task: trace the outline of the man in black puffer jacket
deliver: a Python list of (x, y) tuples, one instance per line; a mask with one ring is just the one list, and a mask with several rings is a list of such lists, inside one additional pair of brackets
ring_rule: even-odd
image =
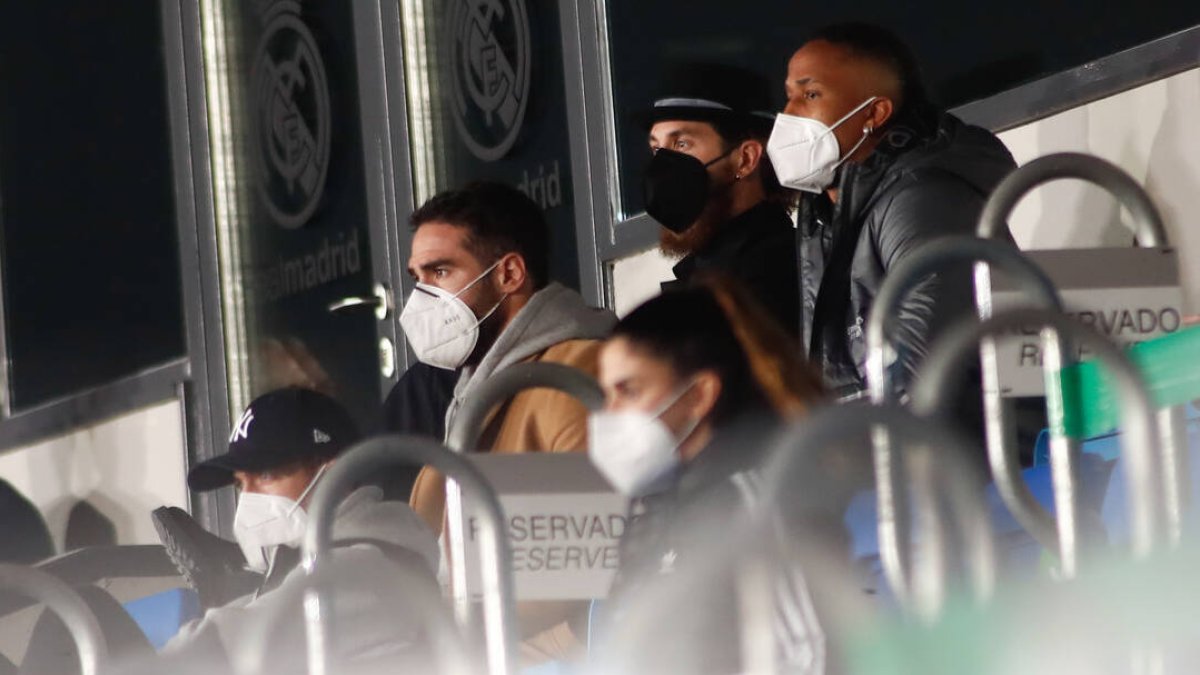
[[(913, 56), (899, 39), (882, 28), (864, 24), (842, 24), (821, 30), (792, 56), (787, 69), (787, 107), (777, 120), (767, 148), (782, 184), (802, 191), (797, 235), (804, 336), (811, 360), (821, 365), (830, 388), (840, 397), (855, 397), (865, 391), (865, 325), (876, 295), (887, 273), (919, 247), (939, 237), (973, 234), (983, 205), (993, 188), (1015, 165), (1009, 152), (993, 134), (933, 108), (927, 101)], [(893, 378), (904, 390), (938, 332), (954, 321), (973, 313), (970, 265), (951, 268), (921, 283), (907, 298), (888, 333), (898, 350), (900, 367)]]

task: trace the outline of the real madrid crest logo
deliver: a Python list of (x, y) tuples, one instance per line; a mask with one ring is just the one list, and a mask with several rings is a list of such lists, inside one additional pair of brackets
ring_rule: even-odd
[(252, 104), (255, 132), (254, 156), (259, 168), (259, 191), (266, 208), (277, 223), (287, 229), (304, 226), (315, 210), (323, 193), (329, 164), (330, 130), (330, 98), (325, 69), (320, 52), (311, 32), (300, 18), (300, 2), (283, 0), (266, 5), (263, 18), (264, 28), (254, 61), (252, 77)]
[(474, 155), (483, 161), (494, 161), (504, 156), (517, 140), (524, 118), (530, 90), (530, 31), (524, 0), (454, 0), (449, 28), (450, 64), (453, 77), (454, 119), (461, 138)]

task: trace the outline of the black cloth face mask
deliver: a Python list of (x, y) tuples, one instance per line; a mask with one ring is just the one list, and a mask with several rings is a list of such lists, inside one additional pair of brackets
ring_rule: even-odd
[(691, 155), (663, 148), (655, 151), (645, 169), (643, 187), (646, 212), (664, 227), (675, 233), (682, 233), (690, 227), (704, 210), (710, 195), (710, 178), (706, 168), (730, 155), (733, 149), (706, 163)]

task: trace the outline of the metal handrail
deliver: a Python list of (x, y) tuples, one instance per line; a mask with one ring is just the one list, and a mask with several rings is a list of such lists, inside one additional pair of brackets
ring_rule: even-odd
[(995, 188), (981, 213), (978, 230), (979, 237), (994, 238), (1006, 230), (1007, 220), (1023, 197), (1036, 187), (1055, 180), (1070, 178), (1085, 180), (1103, 188), (1114, 196), (1131, 214), (1136, 225), (1135, 238), (1141, 247), (1157, 247), (1168, 246), (1166, 230), (1160, 214), (1147, 193), (1133, 178), (1114, 164), (1095, 156), (1079, 153), (1056, 153), (1035, 159), (1008, 174)]
[[(388, 570), (386, 579), (380, 578), (372, 590), (379, 593), (382, 607), (384, 601), (394, 602), (396, 607), (404, 607), (425, 622), (433, 654), (442, 667), (434, 672), (458, 675), (471, 675), (469, 651), (448, 610), (432, 576), (385, 558), (384, 562)], [(273, 636), (281, 622), (294, 620), (294, 611), (314, 589), (336, 587), (341, 575), (352, 570), (354, 583), (361, 585), (365, 583), (361, 568), (340, 565), (341, 560), (331, 559), (328, 564), (307, 575), (297, 583), (282, 587), (275, 592), (282, 594), (278, 601), (267, 605), (263, 616), (248, 626), (244, 639), (238, 643), (241, 648), (230, 655), (237, 675), (263, 675), (269, 672), (268, 661)]]
[[(803, 588), (819, 590), (825, 604), (810, 596), (797, 598), (798, 602), (816, 601), (817, 624), (802, 627), (819, 631), (813, 648), (826, 653), (870, 614), (859, 584), (849, 577), (839, 537), (829, 535), (842, 523), (843, 515), (829, 505), (846, 505), (853, 494), (870, 483), (870, 456), (865, 452), (845, 452), (839, 441), (863, 436), (870, 425), (886, 426), (913, 451), (904, 453), (906, 469), (916, 469), (917, 495), (947, 495), (947, 501), (917, 500), (921, 520), (932, 525), (932, 532), (917, 543), (936, 570), (947, 567), (950, 539), (942, 535), (951, 520), (966, 545), (973, 596), (981, 602), (993, 596), (996, 568), (992, 527), (979, 491), (972, 490), (959, 449), (964, 442), (945, 429), (892, 404), (873, 406), (850, 404), (823, 408), (778, 434), (750, 483), (762, 487), (748, 502), (749, 514), (733, 514), (719, 544), (701, 555), (688, 555), (688, 566), (641, 586), (603, 637), (598, 672), (621, 672), (635, 665), (639, 649), (663, 650), (662, 625), (677, 620), (681, 606), (711, 591), (713, 582), (734, 569), (743, 672), (779, 672), (775, 640), (777, 574), (801, 572)], [(946, 597), (942, 577), (934, 577), (918, 587), (916, 613), (931, 619)], [(802, 611), (790, 618), (806, 622), (810, 615)], [(830, 459), (842, 470), (830, 475)], [(785, 568), (780, 566), (779, 554), (786, 556)], [(787, 531), (779, 537), (781, 524)]]
[(60, 617), (76, 645), (82, 675), (98, 675), (108, 658), (107, 644), (96, 616), (82, 598), (61, 580), (38, 569), (14, 564), (0, 564), (0, 590), (23, 595), (39, 601)]
[[(937, 240), (923, 246), (889, 272), (876, 297), (867, 321), (866, 332), (868, 386), (871, 399), (876, 404), (888, 402), (892, 393), (891, 366), (896, 356), (887, 338), (886, 327), (888, 320), (899, 312), (902, 302), (917, 285), (950, 262), (982, 262), (997, 266), (1012, 278), (1033, 302), (1052, 309), (1062, 309), (1061, 301), (1054, 286), (1045, 273), (1009, 244), (970, 236), (958, 236)], [(1016, 518), (1046, 548), (1057, 553), (1068, 576), (1074, 573), (1075, 562), (1076, 520), (1073, 500), (1061, 507), (1059, 524), (1037, 501), (1021, 477), (1019, 464), (1004, 428), (1003, 404), (993, 370), (985, 374), (984, 399), (986, 426), (986, 450), (999, 492)], [(907, 593), (911, 578), (910, 563), (903, 547), (898, 544), (906, 535), (905, 511), (894, 506), (903, 497), (886, 429), (878, 428), (872, 431), (875, 467), (879, 482), (877, 490), (877, 510), (880, 515), (880, 553), (884, 571), (899, 596)], [(1069, 457), (1054, 467), (1065, 476), (1073, 476), (1075, 462)], [(990, 303), (980, 303), (980, 313), (985, 317), (991, 313)], [(1043, 345), (1054, 351), (1056, 345)]]
[[(361, 481), (398, 464), (430, 465), (463, 486), (473, 498), (479, 525), (485, 644), (489, 671), (497, 675), (517, 673), (514, 589), (510, 550), (502, 507), (494, 490), (477, 468), (463, 457), (426, 438), (393, 435), (372, 438), (357, 445), (341, 455), (315, 490), (308, 509), (309, 521), (302, 548), (302, 560), (305, 570), (310, 574), (318, 571), (331, 555), (332, 528), (338, 503)], [(332, 613), (321, 609), (333, 607), (319, 586), (306, 597), (305, 610), (309, 641), (309, 667), (313, 675), (328, 675), (331, 655), (330, 626)]]
[[(1169, 246), (1167, 231), (1159, 211), (1146, 191), (1134, 178), (1117, 166), (1096, 156), (1079, 153), (1057, 153), (1036, 159), (1018, 168), (1003, 179), (993, 192), (981, 213), (978, 229), (980, 237), (996, 237), (1006, 230), (1007, 221), (1022, 198), (1033, 189), (1054, 180), (1071, 178), (1085, 180), (1104, 189), (1111, 194), (1130, 212), (1135, 224), (1135, 240), (1138, 246), (1149, 248)], [(1168, 505), (1183, 508), (1189, 497), (1190, 485), (1187, 481), (1187, 453), (1184, 447), (1184, 417), (1181, 407), (1170, 407), (1157, 412), (1160, 434), (1160, 451), (1163, 457), (1164, 488), (1169, 494)], [(1169, 524), (1168, 536), (1173, 543), (1178, 543), (1182, 535), (1183, 512), (1167, 513)], [(1066, 444), (1065, 437), (1058, 438), (1051, 436), (1050, 443), (1052, 470), (1055, 457), (1064, 454), (1056, 451), (1056, 445)], [(1056, 495), (1061, 481), (1055, 475)]]
[(457, 452), (471, 451), (477, 443), (492, 409), (526, 389), (539, 388), (555, 389), (574, 396), (589, 410), (598, 410), (604, 407), (604, 395), (598, 384), (587, 374), (575, 368), (555, 363), (521, 363), (509, 367), (490, 377), (479, 385), (469, 398), (465, 399), (452, 421), (446, 437), (448, 447)]
[[(598, 384), (587, 374), (575, 368), (555, 363), (520, 363), (507, 368), (483, 381), (463, 403), (451, 421), (447, 436), (447, 445), (451, 450), (461, 453), (475, 450), (491, 412), (496, 407), (524, 390), (536, 388), (548, 388), (558, 390), (575, 397), (590, 411), (601, 410), (604, 405), (604, 395)], [(463, 527), (461, 494), (453, 480), (447, 480), (445, 488), (446, 528), (451, 587), (456, 615), (461, 625), (470, 625), (472, 606), (466, 589), (465, 538)]]
[[(944, 570), (949, 558), (949, 543), (944, 534), (948, 520), (956, 521), (961, 540), (967, 544), (966, 556), (973, 593), (978, 601), (988, 600), (995, 590), (996, 562), (992, 528), (980, 491), (972, 489), (972, 481), (961, 450), (971, 444), (953, 433), (894, 404), (885, 403), (871, 406), (848, 405), (828, 407), (789, 427), (774, 445), (763, 470), (767, 482), (763, 501), (767, 504), (793, 504), (798, 492), (807, 503), (817, 506), (831, 498), (840, 501), (844, 492), (854, 486), (836, 486), (826, 479), (809, 484), (811, 490), (797, 490), (795, 485), (814, 479), (825, 459), (839, 450), (838, 441), (861, 434), (864, 427), (886, 429), (912, 448), (903, 454), (910, 478), (916, 485), (914, 501), (923, 521), (930, 525), (930, 531), (920, 538), (923, 565), (934, 571)], [(945, 598), (944, 578), (939, 574), (916, 575), (910, 594), (895, 594), (902, 605), (928, 617), (938, 613)], [(944, 495), (954, 517), (948, 517), (940, 512), (942, 506), (935, 497)], [(881, 537), (881, 557), (883, 514), (878, 514)]]
[[(1146, 556), (1158, 546), (1163, 528), (1164, 513), (1157, 497), (1162, 477), (1161, 459), (1154, 450), (1157, 428), (1152, 402), (1139, 373), (1125, 353), (1098, 333), (1060, 313), (1044, 310), (1018, 309), (1000, 313), (976, 325), (964, 322), (949, 330), (926, 359), (919, 373), (913, 393), (913, 410), (930, 416), (947, 414), (953, 402), (944, 395), (978, 344), (987, 337), (996, 337), (1014, 329), (1032, 326), (1050, 328), (1071, 341), (1080, 343), (1093, 353), (1113, 380), (1122, 406), (1123, 439), (1131, 486), (1129, 507), (1131, 512), (1133, 549), (1136, 557)], [(1166, 507), (1166, 515), (1179, 510), (1177, 505)]]

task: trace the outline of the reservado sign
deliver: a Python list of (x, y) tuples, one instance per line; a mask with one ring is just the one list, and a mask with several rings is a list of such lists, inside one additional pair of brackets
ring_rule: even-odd
[[(1158, 248), (1116, 248), (1025, 251), (1025, 255), (1041, 268), (1057, 287), (1067, 314), (1125, 348), (1176, 331), (1182, 327), (1183, 303), (1176, 252), (1172, 247)], [(1044, 394), (1040, 330), (1035, 325), (1020, 329), (998, 341), (997, 348), (1001, 393), (1006, 396), (1035, 396)], [(991, 269), (992, 311), (1030, 305), (1028, 298), (999, 270)], [(1074, 347), (1073, 357), (1077, 360), (1088, 359), (1088, 351)]]
[[(480, 454), (469, 456), (497, 491), (504, 513), (518, 600), (568, 600), (602, 598), (606, 596), (618, 564), (618, 546), (627, 524), (628, 501), (612, 490), (583, 453)], [(480, 592), (478, 521), (468, 495), (464, 494), (465, 563), (467, 567), (467, 589), (473, 596)]]

